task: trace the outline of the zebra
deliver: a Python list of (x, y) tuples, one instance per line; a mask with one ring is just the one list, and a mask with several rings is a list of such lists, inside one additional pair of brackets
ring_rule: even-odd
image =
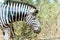
[[(8, 40), (8, 37), (5, 37), (9, 34), (7, 33), (8, 31), (9, 26), (11, 29), (10, 24), (11, 23), (18, 21), (23, 21), (24, 20), (25, 21), (27, 25), (29, 25), (30, 28), (36, 33), (40, 33), (41, 29), (40, 27), (40, 23), (36, 16), (38, 12), (37, 8), (34, 6), (30, 4), (21, 2), (11, 1), (7, 1), (1, 4), (0, 5), (0, 25), (3, 29), (3, 33), (5, 34), (4, 37), (5, 40)], [(13, 31), (13, 30), (12, 29), (12, 31)]]

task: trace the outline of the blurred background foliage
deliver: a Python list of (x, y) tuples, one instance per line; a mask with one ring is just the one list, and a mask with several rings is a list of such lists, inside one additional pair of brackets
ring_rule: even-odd
[(60, 18), (60, 1), (58, 0), (9, 0), (12, 1), (18, 1), (28, 3), (33, 5), (36, 6), (39, 11), (39, 13), (37, 15), (38, 19), (39, 19), (42, 30), (40, 34), (35, 34), (29, 27), (29, 25), (28, 27), (24, 21), (23, 22), (21, 21), (13, 23), (13, 24), (15, 31), (15, 32), (17, 35), (15, 39), (16, 40), (27, 40), (25, 39), (32, 40), (38, 40), (38, 38), (41, 38), (50, 37), (52, 34), (53, 36), (57, 34), (57, 33), (56, 29), (57, 31), (59, 27), (58, 25), (60, 25), (58, 22), (60, 22), (60, 21), (58, 21)]

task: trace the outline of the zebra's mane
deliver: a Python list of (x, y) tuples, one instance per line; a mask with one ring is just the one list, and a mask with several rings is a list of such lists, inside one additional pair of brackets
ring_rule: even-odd
[(35, 10), (36, 8), (34, 5), (27, 3), (16, 1), (7, 1), (5, 2), (4, 3), (4, 4), (13, 3), (15, 3), (27, 5), (34, 8)]

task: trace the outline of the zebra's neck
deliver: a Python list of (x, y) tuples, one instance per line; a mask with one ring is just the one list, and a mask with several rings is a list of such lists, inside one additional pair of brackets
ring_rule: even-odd
[(34, 7), (23, 3), (14, 3), (16, 2), (9, 3), (8, 1), (7, 5), (5, 2), (2, 6), (1, 4), (2, 8), (1, 6), (2, 10), (2, 16), (1, 17), (3, 25), (4, 23), (8, 23), (20, 20), (23, 20), (26, 16), (26, 15), (34, 13), (34, 10), (36, 10)]
[[(3, 8), (3, 14), (5, 16), (3, 20), (5, 20), (5, 22), (9, 23), (8, 22), (14, 22), (14, 21), (23, 20), (25, 16), (26, 16), (29, 10), (27, 5), (19, 4), (19, 7), (18, 4), (13, 4), (11, 3), (11, 4), (8, 3), (8, 5), (4, 4), (2, 8)], [(6, 15), (6, 16), (5, 15)]]

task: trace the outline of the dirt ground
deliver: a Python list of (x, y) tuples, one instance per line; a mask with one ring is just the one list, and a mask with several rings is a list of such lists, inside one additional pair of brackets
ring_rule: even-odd
[(0, 30), (0, 40), (3, 40), (3, 33), (1, 29)]
[(38, 35), (37, 39), (46, 40), (60, 40), (60, 14), (57, 19), (57, 26), (54, 22), (50, 27), (46, 25), (47, 26), (43, 29), (45, 30), (41, 30), (43, 31)]

